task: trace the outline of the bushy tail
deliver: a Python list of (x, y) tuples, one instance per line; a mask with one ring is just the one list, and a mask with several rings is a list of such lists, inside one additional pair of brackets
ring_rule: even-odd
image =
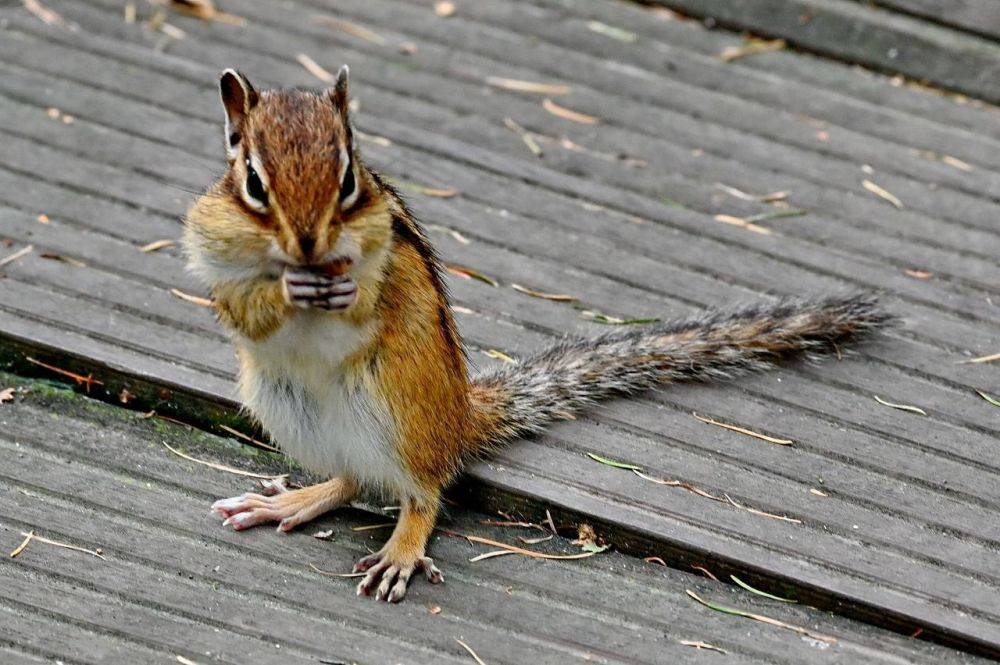
[(477, 416), (474, 439), (469, 442), (470, 452), (483, 451), (525, 434), (536, 432), (554, 420), (564, 419), (601, 398), (638, 391), (666, 382), (723, 379), (754, 371), (763, 370), (792, 355), (822, 353), (880, 327), (892, 319), (870, 294), (856, 294), (812, 299), (787, 298), (776, 303), (758, 305), (727, 311), (710, 311), (694, 318), (649, 326), (617, 330), (589, 339), (566, 339), (515, 365), (504, 365), (474, 379), (472, 397)]

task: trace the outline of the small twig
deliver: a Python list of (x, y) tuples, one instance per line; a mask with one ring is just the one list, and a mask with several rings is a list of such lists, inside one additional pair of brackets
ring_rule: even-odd
[(281, 452), (278, 448), (269, 445), (259, 441), (245, 434), (223, 424), (218, 424), (219, 428), (255, 446), (271, 452)]
[(0, 260), (0, 267), (6, 265), (15, 261), (32, 252), (34, 249), (34, 245), (29, 245)]
[(511, 118), (505, 118), (504, 123), (507, 128), (520, 136), (522, 140), (528, 148), (535, 156), (540, 157), (543, 155), (542, 149), (534, 139), (530, 132), (523, 127)]
[(178, 298), (192, 303), (201, 306), (209, 308), (213, 308), (215, 305), (212, 300), (186, 293), (176, 288), (171, 288), (170, 293)]
[(691, 568), (698, 571), (703, 573), (707, 577), (717, 582), (720, 580), (709, 570), (705, 567), (700, 565), (692, 565)]
[(18, 556), (28, 545), (35, 535), (33, 530), (26, 535), (24, 539), (9, 555), (10, 558), (14, 558)]
[(165, 442), (161, 442), (163, 446), (176, 455), (189, 461), (222, 471), (247, 477), (271, 480), (275, 480), (279, 478), (287, 478), (290, 474), (269, 475), (254, 473), (216, 463), (195, 458), (172, 447)]
[(801, 524), (803, 522), (798, 519), (770, 513), (757, 509), (739, 504), (731, 498), (728, 494), (724, 494), (725, 499), (733, 506), (751, 513), (779, 520), (797, 524)]
[(889, 402), (884, 400), (877, 395), (873, 395), (874, 399), (879, 403), (892, 408), (906, 411), (926, 416), (928, 415), (924, 410), (918, 407), (910, 405), (900, 404)]
[(700, 416), (696, 413), (691, 413), (695, 418), (705, 423), (713, 425), (750, 436), (756, 438), (775, 444), (788, 446), (794, 443), (791, 439), (781, 439), (762, 434), (745, 428), (720, 422), (712, 419)]
[(1000, 353), (997, 353), (970, 359), (962, 361), (958, 364), (976, 364), (989, 363), (995, 361), (1000, 360)]
[(570, 560), (586, 558), (593, 556), (599, 552), (593, 551), (570, 555), (563, 555), (549, 554), (526, 549), (513, 545), (478, 536), (445, 531), (450, 535), (454, 535), (465, 539), (472, 543), (478, 543), (500, 548), (509, 552), (526, 556), (532, 558), (555, 560)]
[(708, 601), (701, 598), (694, 592), (689, 589), (685, 593), (699, 603), (715, 611), (736, 616), (747, 618), (791, 631), (830, 644), (836, 644), (838, 640), (834, 637), (812, 632), (805, 628), (784, 622), (762, 615), (748, 612), (735, 608), (725, 606)]
[(103, 382), (93, 378), (93, 374), (89, 374), (85, 377), (81, 375), (47, 364), (30, 357), (25, 356), (25, 360), (31, 363), (72, 379), (79, 385), (85, 385), (88, 394), (92, 385), (104, 385)]
[(727, 651), (719, 647), (700, 641), (680, 640), (679, 642), (681, 645), (693, 647), (699, 650), (705, 649), (715, 651), (724, 655), (729, 653)]
[(359, 532), (372, 530), (376, 530), (396, 526), (396, 522), (386, 522), (388, 523), (383, 523), (368, 525), (352, 527), (352, 531)]
[(99, 558), (103, 560), (107, 560), (101, 549), (91, 550), (66, 543), (49, 539), (38, 535), (33, 531), (26, 533), (21, 531), (21, 535), (25, 536), (25, 541), (15, 551), (11, 553), (11, 559), (25, 549), (30, 541), (35, 541), (87, 554)]
[(478, 665), (487, 665), (470, 646), (458, 638), (454, 638), (456, 642), (462, 646), (472, 657)]
[(353, 578), (365, 576), (367, 573), (363, 572), (349, 573), (338, 573), (325, 571), (317, 567), (312, 563), (308, 563), (308, 566), (314, 571), (323, 575), (341, 578)]

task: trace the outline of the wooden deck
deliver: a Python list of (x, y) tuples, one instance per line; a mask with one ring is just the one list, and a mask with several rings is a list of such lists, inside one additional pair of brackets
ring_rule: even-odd
[[(197, 457), (257, 472), (281, 473), (285, 468), (239, 452), (236, 444), (173, 424), (91, 401), (40, 382), (28, 382), (0, 373), (0, 385), (17, 387), (19, 395), (0, 410), (0, 445), (5, 461), (0, 484), (0, 660), (5, 664), (61, 661), (69, 663), (177, 663), (177, 655), (202, 665), (210, 663), (474, 663), (456, 640), (466, 642), (486, 663), (615, 663), (700, 662), (723, 656), (680, 643), (702, 642), (726, 651), (725, 663), (976, 663), (982, 660), (802, 606), (764, 599), (727, 585), (611, 552), (576, 561), (542, 561), (513, 556), (470, 562), (469, 558), (496, 548), (441, 534), (432, 541), (435, 560), (446, 570), (446, 583), (434, 587), (415, 581), (404, 605), (388, 606), (354, 596), (355, 580), (324, 577), (312, 569), (343, 573), (368, 548), (377, 547), (388, 530), (353, 530), (387, 522), (386, 515), (349, 509), (290, 535), (263, 528), (250, 535), (223, 529), (204, 507), (215, 497), (246, 490), (255, 482), (183, 460), (167, 451), (163, 443)], [(451, 507), (440, 527), (517, 544), (516, 537), (540, 537), (539, 530), (483, 526), (486, 516)], [(810, 632), (805, 635), (708, 610), (686, 595), (688, 590), (707, 600), (765, 615)], [(102, 553), (103, 558), (33, 540), (14, 560), (7, 556), (30, 530), (47, 539)], [(581, 553), (567, 539), (557, 538), (531, 548), (554, 553)], [(318, 540), (311, 534), (331, 529), (331, 540)]]
[[(139, 246), (179, 236), (179, 219), (194, 194), (223, 169), (215, 79), (222, 67), (236, 65), (261, 84), (319, 85), (295, 58), (304, 53), (329, 70), (350, 63), (365, 156), (402, 186), (447, 260), (488, 275), (499, 284), (449, 278), (470, 355), (483, 367), (492, 348), (515, 356), (564, 334), (591, 334), (606, 328), (583, 317), (581, 308), (625, 319), (682, 316), (711, 305), (849, 288), (879, 288), (904, 324), (850, 356), (717, 386), (679, 386), (607, 405), (473, 468), (454, 495), (479, 510), (512, 507), (535, 519), (548, 507), (562, 520), (593, 522), (624, 553), (661, 556), (677, 568), (706, 565), (721, 576), (735, 572), (759, 587), (967, 651), (1000, 655), (999, 410), (974, 391), (1000, 394), (995, 364), (961, 362), (1000, 352), (997, 199), (1000, 194), (1000, 125), (996, 111), (809, 55), (782, 51), (725, 62), (717, 54), (744, 43), (740, 36), (625, 3), (462, 1), (453, 17), (441, 18), (423, 1), (361, 0), (221, 3), (247, 19), (240, 27), (169, 15), (182, 40), (148, 31), (152, 7), (139, 3), (136, 23), (126, 24), (119, 0), (64, 0), (51, 4), (69, 25), (47, 25), (19, 6), (0, 9), (0, 236), (0, 259), (31, 245), (34, 251), (0, 268), (0, 353), (17, 371), (56, 376), (26, 358), (96, 377), (91, 393), (115, 400), (125, 387), (135, 408), (154, 408), (203, 426), (233, 421), (233, 353), (209, 311), (170, 293), (200, 294), (175, 247), (144, 254)], [(598, 125), (579, 124), (547, 112), (540, 96), (486, 84), (488, 76), (567, 85), (570, 93), (552, 97), (558, 105), (601, 119)], [(642, 466), (653, 477), (677, 479), (770, 517), (675, 487), (660, 486), (589, 459), (587, 451)], [(795, 442), (783, 447), (704, 423), (693, 413)], [(266, 550), (269, 536), (216, 534), (234, 547)], [(510, 285), (579, 297), (579, 306), (528, 297)], [(541, 156), (505, 125), (508, 118), (532, 133)], [(316, 23), (313, 16), (335, 12), (348, 31)], [(749, 198), (787, 191), (787, 208)], [(180, 490), (200, 505), (218, 487)], [(183, 511), (172, 506), (160, 529), (176, 529)], [(927, 415), (885, 407), (873, 397), (918, 407)], [(716, 217), (762, 218), (746, 229)], [(453, 198), (428, 196), (426, 187), (458, 191)], [(264, 594), (284, 593), (270, 576)], [(784, 650), (771, 658), (805, 662)]]

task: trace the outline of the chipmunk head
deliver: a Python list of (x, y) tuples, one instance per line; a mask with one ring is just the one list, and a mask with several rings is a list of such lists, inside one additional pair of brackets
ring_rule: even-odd
[(195, 203), (188, 216), (189, 240), (193, 266), (214, 282), (221, 277), (280, 271), (283, 266), (320, 266), (337, 262), (358, 263), (385, 243), (390, 234), (384, 201), (378, 194), (379, 183), (358, 160), (348, 115), (348, 68), (342, 67), (332, 88), (319, 92), (299, 90), (257, 90), (243, 74), (229, 68), (220, 77), (220, 92), (225, 114), (225, 150), (229, 165), (226, 175)]

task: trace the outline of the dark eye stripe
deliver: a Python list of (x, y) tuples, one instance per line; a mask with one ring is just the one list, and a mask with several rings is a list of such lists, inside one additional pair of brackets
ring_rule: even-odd
[(268, 203), (268, 196), (262, 181), (248, 159), (246, 163), (247, 172), (246, 185), (246, 190), (249, 196), (258, 201), (261, 205), (266, 207)]
[(349, 163), (342, 182), (339, 197), (340, 202), (342, 203), (353, 194), (356, 188), (356, 183), (352, 165)]

